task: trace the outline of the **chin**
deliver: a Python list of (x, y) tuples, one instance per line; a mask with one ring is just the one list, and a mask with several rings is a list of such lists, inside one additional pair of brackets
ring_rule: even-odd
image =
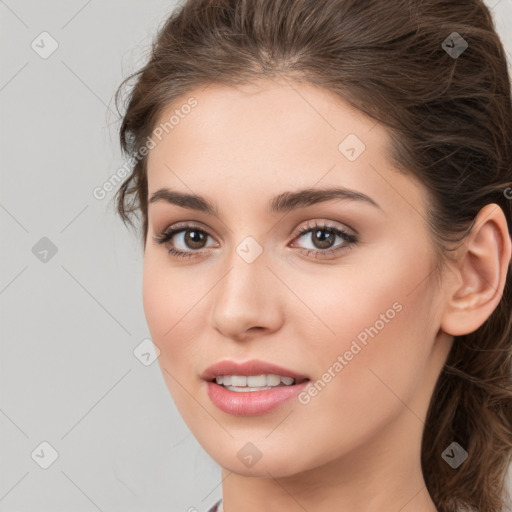
[(297, 458), (298, 452), (297, 447), (298, 443), (293, 442), (289, 448), (280, 444), (265, 444), (264, 440), (251, 442), (247, 442), (238, 436), (224, 444), (218, 444), (203, 445), (203, 447), (213, 460), (225, 470), (243, 476), (268, 478), (269, 474), (277, 478), (287, 477), (310, 469), (308, 461)]
[(279, 457), (274, 454), (267, 457), (264, 456), (251, 467), (247, 467), (236, 458), (235, 459), (223, 457), (219, 460), (217, 462), (222, 468), (226, 470), (242, 476), (258, 478), (268, 478), (270, 474), (274, 478), (282, 478), (294, 475), (301, 470), (295, 468), (291, 468), (289, 462), (289, 457)]

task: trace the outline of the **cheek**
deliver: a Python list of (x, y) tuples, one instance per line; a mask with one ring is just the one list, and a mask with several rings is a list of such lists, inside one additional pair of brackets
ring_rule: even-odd
[(163, 341), (172, 338), (173, 333), (189, 323), (186, 314), (187, 310), (191, 308), (195, 294), (193, 289), (194, 281), (188, 273), (176, 268), (171, 268), (163, 255), (147, 252), (144, 260), (142, 290), (144, 311), (149, 328), (153, 337), (157, 340)]
[[(174, 349), (171, 345), (170, 340), (174, 339), (181, 326), (187, 323), (178, 321), (182, 317), (183, 293), (179, 291), (183, 289), (176, 286), (172, 271), (167, 271), (155, 255), (146, 253), (144, 261), (143, 278), (142, 288), (144, 312), (152, 340), (160, 350), (159, 362), (165, 379), (169, 377), (168, 372), (174, 375), (174, 370), (168, 363), (179, 356), (178, 349), (188, 346), (183, 343), (176, 343)], [(168, 357), (172, 348), (173, 358)], [(172, 386), (172, 378), (169, 383)]]
[[(399, 421), (404, 439), (415, 431), (422, 413), (423, 404), (419, 401), (418, 389), (422, 387), (428, 358), (426, 334), (427, 326), (418, 324), (418, 316), (421, 311), (421, 301), (401, 297), (399, 302), (389, 303), (396, 295), (382, 297), (381, 308), (377, 299), (363, 316), (359, 310), (351, 310), (358, 321), (337, 338), (337, 342), (322, 350), (322, 358), (317, 365), (323, 370), (315, 377), (319, 393), (303, 406), (303, 413), (299, 415), (301, 427), (305, 431), (316, 431), (323, 429), (324, 443), (319, 443), (316, 448), (315, 459), (320, 461), (332, 456), (350, 452), (354, 447), (365, 446), (389, 425)], [(334, 327), (339, 333), (343, 333), (344, 324), (340, 322)], [(380, 314), (385, 312), (388, 323), (380, 319)], [(386, 308), (391, 304), (392, 314)], [(404, 421), (398, 420), (404, 414)]]
[(313, 428), (314, 418), (322, 415), (328, 424), (337, 425), (335, 437), (343, 430), (348, 440), (367, 435), (379, 424), (383, 424), (401, 411), (422, 381), (436, 332), (436, 322), (431, 312), (435, 294), (432, 282), (428, 277), (432, 263), (428, 258), (420, 257), (418, 250), (406, 249), (402, 246), (400, 252), (394, 248), (379, 253), (379, 257), (364, 261), (353, 272), (343, 271), (333, 279), (317, 279), (313, 294), (312, 281), (308, 285), (311, 309), (318, 313), (331, 332), (315, 321), (316, 329), (320, 325), (322, 336), (314, 335), (312, 329), (302, 339), (318, 340), (305, 349), (312, 366), (317, 369), (315, 379), (321, 379), (317, 387), (320, 392), (305, 406), (311, 413), (306, 420)]
[(184, 418), (188, 418), (187, 414), (191, 406), (189, 395), (183, 391), (182, 385), (190, 379), (197, 370), (194, 366), (197, 357), (194, 352), (193, 338), (198, 337), (192, 331), (197, 322), (190, 322), (200, 303), (193, 307), (197, 300), (196, 295), (181, 277), (183, 273), (169, 268), (159, 255), (146, 253), (144, 261), (143, 280), (142, 286), (144, 311), (147, 323), (153, 341), (160, 350), (158, 361), (164, 380), (176, 406)]
[(205, 295), (212, 285), (208, 285), (208, 276), (201, 277), (194, 273), (193, 266), (181, 269), (171, 267), (165, 255), (148, 252), (145, 256), (144, 263), (142, 288), (145, 317), (153, 340), (161, 352), (159, 359), (160, 364), (174, 375), (188, 375), (189, 380), (191, 369), (197, 374), (197, 368), (192, 367), (197, 360), (197, 353), (200, 348), (195, 340), (199, 339), (199, 330), (204, 329), (206, 316), (207, 301), (203, 300)]
[(143, 305), (147, 323), (153, 339), (156, 342), (161, 341), (165, 331), (171, 327), (171, 316), (173, 311), (175, 311), (171, 289), (163, 272), (158, 267), (154, 257), (150, 254), (146, 253), (144, 261), (142, 289), (143, 295)]
[(359, 335), (361, 340), (371, 339), (368, 330), (380, 338), (386, 338), (385, 334), (394, 332), (392, 343), (399, 343), (405, 336), (398, 336), (399, 331), (406, 332), (415, 327), (417, 320), (425, 318), (425, 307), (432, 299), (428, 277), (434, 263), (426, 256), (428, 247), (422, 252), (420, 247), (406, 246), (402, 240), (380, 245), (379, 251), (370, 249), (351, 254), (343, 264), (329, 269), (318, 267), (308, 272), (301, 268), (288, 276), (288, 280), (294, 283), (294, 291), (304, 304), (300, 304), (290, 295), (290, 307), (287, 311), (288, 316), (298, 316), (299, 310), (303, 318), (301, 327), (309, 330), (308, 336), (300, 336), (299, 340), (315, 340), (322, 353), (328, 346), (336, 350), (348, 349), (352, 340)]

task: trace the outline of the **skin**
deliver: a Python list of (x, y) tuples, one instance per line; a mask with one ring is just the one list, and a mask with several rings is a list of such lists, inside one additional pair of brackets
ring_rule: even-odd
[[(435, 384), (456, 335), (477, 329), (497, 305), (511, 251), (502, 210), (491, 205), (480, 215), (474, 232), (437, 281), (438, 262), (426, 217), (429, 200), (424, 187), (411, 176), (394, 170), (387, 157), (387, 130), (336, 97), (314, 86), (282, 80), (256, 82), (244, 87), (207, 86), (190, 93), (199, 104), (148, 153), (148, 197), (162, 187), (198, 194), (217, 204), (218, 216), (159, 201), (149, 204), (143, 276), (143, 304), (152, 339), (161, 351), (159, 362), (170, 393), (185, 422), (204, 449), (222, 468), (224, 511), (292, 511), (433, 512), (437, 510), (426, 489), (420, 465), (420, 442), (427, 410)], [(397, 303), (403, 307), (306, 406), (293, 399), (268, 414), (243, 418), (221, 412), (210, 400), (200, 374), (213, 363), (225, 359), (244, 361), (257, 358), (287, 367), (316, 381), (349, 349), (353, 340)], [(281, 192), (340, 185), (370, 196), (380, 207), (354, 200), (333, 200), (274, 215), (267, 213), (269, 199)], [(299, 228), (320, 220), (358, 236), (357, 242), (327, 258), (315, 258), (307, 249), (322, 251), (311, 232), (296, 237)], [(202, 246), (185, 246), (183, 232), (174, 236), (174, 248), (199, 254), (190, 258), (176, 258), (152, 238), (181, 221), (190, 221), (209, 235)], [(355, 161), (349, 161), (337, 148), (348, 134), (355, 134), (367, 147)], [(250, 265), (235, 250), (248, 235), (255, 239), (264, 252)], [(250, 441), (263, 455), (253, 467), (245, 467), (236, 454)], [(162, 112), (161, 121), (167, 120), (183, 99)], [(337, 236), (331, 246), (343, 247), (345, 240)]]

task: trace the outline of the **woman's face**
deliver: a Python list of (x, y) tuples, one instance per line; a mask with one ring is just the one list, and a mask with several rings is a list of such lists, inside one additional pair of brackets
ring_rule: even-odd
[[(148, 224), (143, 277), (144, 308), (152, 339), (161, 351), (158, 363), (180, 414), (204, 449), (223, 467), (240, 474), (286, 476), (340, 460), (351, 461), (354, 472), (358, 463), (378, 455), (399, 458), (404, 455), (418, 460), (423, 423), (433, 387), (451, 346), (451, 338), (439, 332), (444, 293), (436, 282), (434, 247), (426, 222), (427, 194), (417, 181), (393, 168), (386, 157), (387, 138), (385, 129), (324, 90), (305, 84), (263, 81), (235, 89), (214, 84), (197, 90), (165, 111), (156, 125), (148, 160)], [(246, 362), (254, 359), (276, 365), (310, 380), (285, 389), (288, 399), (279, 401), (284, 390), (231, 391), (201, 378), (208, 367), (220, 361)], [(196, 208), (200, 202), (187, 202), (157, 191), (163, 190), (199, 196), (215, 207), (216, 213)], [(320, 191), (337, 188), (348, 192), (336, 196), (305, 194), (288, 200), (300, 190)], [(154, 240), (172, 228), (182, 228), (163, 244)], [(254, 368), (249, 375), (274, 373)], [(182, 258), (169, 253), (170, 249), (187, 253)]]

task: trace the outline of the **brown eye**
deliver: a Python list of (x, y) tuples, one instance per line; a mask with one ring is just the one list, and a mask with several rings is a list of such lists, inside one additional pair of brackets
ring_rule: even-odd
[[(312, 246), (303, 248), (308, 250), (310, 252), (321, 254), (327, 254), (341, 250), (349, 246), (357, 241), (356, 237), (341, 229), (335, 226), (324, 224), (315, 224), (312, 226), (306, 226), (300, 230), (296, 238), (310, 239)], [(336, 244), (336, 239), (339, 239), (341, 243)]]
[(320, 249), (329, 249), (333, 245), (335, 241), (336, 235), (333, 230), (322, 229), (312, 231), (312, 241), (315, 246)]
[(174, 228), (167, 229), (159, 235), (154, 237), (155, 242), (159, 244), (163, 244), (167, 245), (168, 252), (173, 256), (180, 257), (193, 257), (201, 254), (201, 250), (205, 248), (208, 238), (211, 236), (204, 230), (192, 225), (182, 225)]
[(185, 232), (184, 240), (184, 244), (188, 247), (192, 249), (199, 249), (203, 248), (205, 243), (208, 236), (205, 232), (195, 229), (182, 230)]

